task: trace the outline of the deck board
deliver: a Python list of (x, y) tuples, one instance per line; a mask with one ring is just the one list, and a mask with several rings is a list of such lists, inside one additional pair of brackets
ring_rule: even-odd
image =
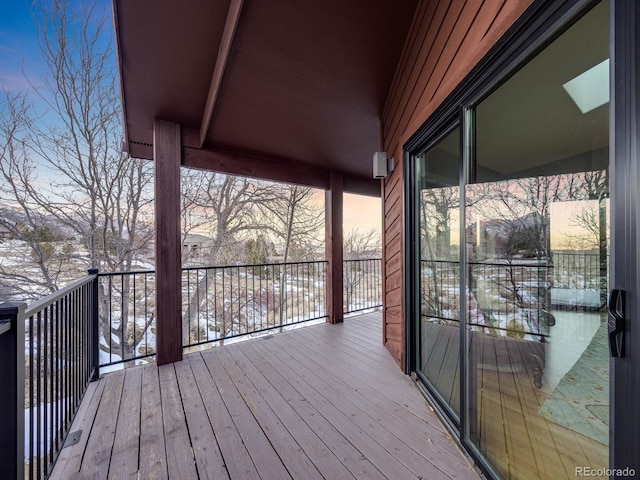
[(219, 446), (230, 478), (245, 478), (249, 480), (259, 479), (260, 477), (234, 422), (226, 407), (222, 398), (201, 355), (189, 355), (187, 358), (195, 377), (197, 386), (203, 399), (203, 403), (211, 425), (217, 437), (221, 439)]
[(63, 448), (58, 458), (58, 462), (61, 467), (57, 467), (60, 472), (62, 478), (72, 478), (80, 469), (83, 455), (91, 429), (99, 404), (99, 400), (104, 390), (105, 382), (91, 382), (85, 395), (85, 399), (80, 406), (70, 432), (77, 430), (83, 430), (79, 443)]
[(375, 466), (350, 442), (344, 437), (340, 430), (333, 425), (292, 386), (290, 376), (284, 376), (270, 363), (264, 363), (260, 349), (256, 347), (256, 343), (251, 343), (251, 349), (243, 349), (243, 353), (249, 358), (256, 367), (282, 396), (286, 401), (305, 421), (310, 428), (324, 441), (327, 446), (345, 466), (355, 478), (362, 479), (381, 480), (385, 478)]
[[(312, 379), (307, 378), (306, 374), (294, 371), (295, 357), (288, 356), (284, 352), (276, 351), (276, 355), (270, 359), (277, 365), (279, 371), (284, 373), (301, 397), (315, 409), (357, 449), (388, 479), (399, 478), (409, 478), (414, 479), (418, 478), (400, 462), (394, 459), (393, 455), (385, 449), (359, 426), (355, 418), (342, 408), (337, 408), (332, 402), (332, 398), (328, 399), (318, 391)], [(273, 351), (262, 350), (263, 355)], [(255, 346), (259, 348), (265, 348), (261, 345)]]
[(183, 407), (189, 428), (189, 432), (199, 477), (201, 479), (218, 479), (222, 480), (230, 479), (213, 429), (210, 422), (201, 396), (197, 386), (195, 377), (189, 363), (183, 361), (175, 364)]
[(166, 450), (164, 436), (164, 429), (162, 415), (162, 407), (158, 369), (153, 363), (140, 367), (143, 379), (142, 383), (141, 404), (141, 428), (139, 441), (140, 459), (139, 457), (140, 478), (164, 478), (168, 476), (167, 469)]
[(345, 369), (337, 368), (341, 365), (326, 359), (324, 363), (318, 363), (323, 354), (313, 349), (308, 343), (292, 346), (298, 350), (305, 364), (310, 371), (319, 372), (323, 370), (328, 373), (323, 378), (339, 393), (354, 400), (370, 415), (375, 415), (375, 420), (385, 425), (386, 429), (400, 437), (410, 445), (417, 447), (420, 454), (428, 454), (429, 450), (422, 449), (423, 442), (431, 442), (436, 448), (449, 453), (455, 461), (461, 458), (454, 445), (448, 440), (435, 446), (433, 438), (447, 438), (442, 436), (444, 431), (440, 423), (436, 426), (416, 416), (406, 408), (405, 399), (389, 398), (384, 394), (383, 389), (379, 384), (384, 382), (385, 375), (377, 375), (373, 383), (371, 378), (352, 373)]
[(320, 324), (189, 354), (181, 362), (160, 367), (150, 364), (107, 374), (90, 389), (76, 422), (86, 429), (80, 444), (63, 450), (51, 479), (84, 478), (142, 478), (319, 479), (475, 479), (480, 478), (460, 452), (410, 379), (403, 375), (381, 342), (381, 315), (377, 313), (350, 317), (341, 325)]
[(117, 423), (113, 449), (110, 462), (109, 477), (115, 480), (126, 479), (136, 479), (139, 468), (139, 443), (138, 439), (140, 435), (140, 417), (142, 382), (142, 369), (126, 369), (122, 398)]
[(348, 478), (352, 476), (348, 470), (322, 440), (305, 421), (304, 417), (291, 407), (274, 386), (269, 382), (249, 359), (244, 355), (243, 349), (235, 347), (223, 349), (242, 370), (254, 387), (254, 392), (264, 399), (266, 403), (281, 422), (291, 436), (313, 463), (323, 478)]
[[(407, 384), (406, 377), (400, 373), (396, 364), (388, 362), (389, 353), (381, 343), (364, 348), (360, 347), (352, 341), (354, 336), (359, 335), (358, 330), (346, 328), (340, 334), (340, 343), (330, 334), (334, 332), (319, 330), (300, 331), (301, 335), (310, 341), (296, 343), (296, 347), (310, 347), (315, 346), (315, 352), (324, 358), (327, 363), (351, 366), (346, 372), (361, 379), (368, 379), (375, 383), (375, 388), (387, 397), (406, 407), (414, 415), (424, 419), (432, 419), (436, 418), (423, 410), (424, 402), (423, 397), (412, 395), (406, 396), (404, 390)], [(342, 368), (335, 367), (336, 372)], [(438, 420), (436, 424), (441, 425)]]
[(174, 364), (168, 364), (158, 367), (161, 390), (162, 408), (165, 436), (168, 474), (169, 478), (178, 478), (183, 479), (197, 478), (196, 468), (191, 443), (190, 433), (187, 425), (182, 403)]
[(269, 441), (249, 407), (244, 401), (226, 370), (216, 357), (205, 352), (202, 356), (216, 384), (227, 409), (243, 441), (261, 478), (280, 478), (284, 479), (291, 478), (279, 456)]
[[(105, 384), (103, 393), (99, 400), (99, 404), (83, 457), (79, 477), (96, 478), (100, 472), (108, 472), (114, 442), (119, 409), (122, 394), (125, 375), (123, 374), (105, 377)], [(85, 453), (91, 451), (91, 456)], [(76, 429), (72, 427), (72, 431)]]
[[(275, 450), (282, 463), (293, 478), (307, 478), (311, 480), (320, 480), (322, 477), (313, 463), (288, 429), (283, 420), (280, 419), (247, 377), (245, 373), (235, 362), (228, 352), (228, 348), (222, 349), (212, 349), (205, 354), (215, 356), (229, 374), (240, 395), (251, 412), (271, 445)], [(288, 407), (284, 413), (287, 417), (287, 423), (292, 423), (291, 412)]]

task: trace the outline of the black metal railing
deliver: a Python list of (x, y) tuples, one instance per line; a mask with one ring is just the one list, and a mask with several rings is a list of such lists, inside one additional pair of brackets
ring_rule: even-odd
[(468, 274), (468, 284), (473, 296), (469, 301), (469, 325), (487, 329), (495, 334), (502, 332), (508, 336), (519, 338), (529, 335), (545, 337), (549, 335), (549, 327), (555, 322), (551, 314), (551, 289), (553, 285), (553, 268), (544, 259), (540, 260), (533, 259), (528, 262), (519, 262), (507, 261), (500, 263), (469, 263)]
[(66, 438), (81, 401), (92, 378), (97, 378), (98, 371), (97, 352), (97, 323), (96, 319), (97, 277), (94, 273), (26, 307), (24, 304), (0, 304), (0, 319), (3, 323), (0, 351), (2, 370), (1, 404), (4, 411), (1, 429), (3, 436), (0, 451), (0, 464), (7, 478), (43, 479), (48, 477)]
[(151, 270), (107, 273), (98, 273), (98, 296), (100, 331), (100, 366), (105, 367), (135, 360), (142, 360), (155, 355), (155, 271)]
[[(548, 335), (549, 318), (549, 291), (551, 283), (548, 275), (551, 270), (544, 264), (503, 262), (504, 263), (469, 263), (467, 271), (468, 290), (471, 294), (467, 298), (468, 319), (467, 324), (472, 327), (486, 329), (497, 335), (520, 336), (531, 335), (544, 336)], [(460, 263), (456, 261), (440, 260), (421, 260), (421, 317), (428, 321), (442, 323), (460, 322)]]
[(452, 321), (459, 322), (460, 263), (456, 261), (436, 260), (422, 260), (420, 273), (421, 283), (420, 293), (421, 311), (421, 316), (434, 320), (440, 323)]
[[(183, 327), (183, 347), (188, 348), (282, 327), (326, 317), (326, 261), (183, 268), (182, 273)], [(155, 271), (148, 270), (99, 274), (99, 315), (101, 331), (100, 340), (100, 367), (107, 367), (133, 361), (142, 362), (155, 355)]]
[(365, 259), (345, 260), (343, 263), (343, 304), (345, 313), (351, 313), (381, 307), (382, 305), (382, 261), (379, 259)]
[(554, 274), (553, 278), (554, 288), (588, 290), (599, 290), (602, 286), (602, 279), (604, 276), (605, 286), (606, 290), (606, 279), (608, 276), (608, 258), (601, 258), (598, 253), (593, 253), (553, 252), (552, 256), (554, 269)]
[(325, 287), (327, 261), (211, 267), (202, 268), (196, 267), (183, 269), (182, 277), (183, 297), (183, 347), (191, 347), (282, 327), (327, 317)]
[[(606, 289), (607, 267), (606, 261), (602, 263), (599, 254), (579, 252), (573, 253), (553, 252), (551, 259), (507, 259), (490, 263), (470, 262), (467, 268), (467, 282), (470, 295), (467, 301), (469, 325), (516, 337), (528, 335), (549, 336), (549, 327), (555, 323), (551, 313), (552, 303), (552, 289), (591, 290)], [(460, 290), (460, 265), (458, 261), (440, 260), (421, 260), (421, 316), (432, 321), (440, 322), (459, 321)]]

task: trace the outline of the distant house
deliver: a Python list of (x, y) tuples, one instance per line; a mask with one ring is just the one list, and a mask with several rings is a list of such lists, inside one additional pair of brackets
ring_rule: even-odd
[(0, 240), (6, 240), (11, 238), (12, 234), (12, 233), (9, 228), (4, 225), (0, 225)]
[(207, 236), (199, 234), (187, 234), (182, 241), (182, 254), (183, 262), (193, 264), (203, 265), (210, 257), (212, 248), (214, 244), (212, 239)]

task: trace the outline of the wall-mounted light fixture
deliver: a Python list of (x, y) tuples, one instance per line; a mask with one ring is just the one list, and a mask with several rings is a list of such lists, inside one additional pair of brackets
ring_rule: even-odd
[(388, 173), (394, 170), (394, 158), (387, 158), (387, 152), (375, 152), (373, 156), (373, 178), (379, 179), (386, 178)]

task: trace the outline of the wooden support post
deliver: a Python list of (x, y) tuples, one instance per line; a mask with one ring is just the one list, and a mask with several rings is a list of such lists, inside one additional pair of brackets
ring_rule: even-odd
[(181, 278), (180, 201), (180, 184), (181, 142), (180, 125), (168, 121), (156, 119), (154, 123), (154, 138), (153, 142), (155, 170), (155, 225), (156, 281), (156, 359), (158, 366), (182, 360)]
[(343, 321), (343, 195), (343, 177), (341, 173), (330, 172), (330, 189), (325, 192), (325, 248), (328, 265), (326, 283), (328, 318), (328, 322), (335, 324)]

